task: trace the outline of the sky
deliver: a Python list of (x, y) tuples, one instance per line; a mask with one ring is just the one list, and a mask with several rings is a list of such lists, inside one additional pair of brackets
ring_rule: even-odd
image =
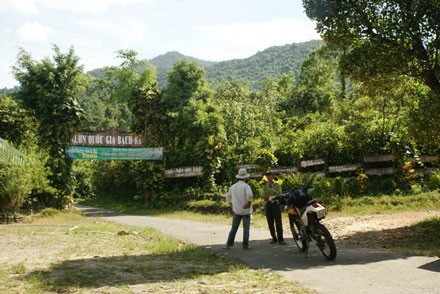
[(177, 51), (185, 55), (209, 61), (221, 61), (249, 57), (269, 47), (320, 39), (319, 35), (315, 30), (315, 25), (305, 14), (301, 0), (62, 0), (0, 0), (0, 88), (11, 88), (17, 84), (11, 69), (16, 64), (19, 48), (23, 48), (35, 61), (54, 56), (53, 46), (57, 45), (65, 54), (72, 46), (85, 72), (106, 66), (117, 66), (122, 62), (117, 57), (117, 50), (136, 50), (139, 59), (150, 59), (170, 51)]

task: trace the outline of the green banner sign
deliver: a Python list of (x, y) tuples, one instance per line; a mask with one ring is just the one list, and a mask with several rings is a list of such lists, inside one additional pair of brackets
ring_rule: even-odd
[(163, 147), (153, 148), (126, 148), (104, 147), (93, 147), (77, 146), (73, 146), (66, 150), (66, 154), (68, 158), (74, 159), (91, 160), (162, 160), (163, 154)]

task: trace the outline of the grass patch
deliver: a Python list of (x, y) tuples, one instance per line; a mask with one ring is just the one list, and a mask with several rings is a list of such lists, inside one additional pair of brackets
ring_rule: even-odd
[(2, 249), (0, 256), (0, 293), (115, 293), (155, 292), (164, 293), (267, 293), (267, 290), (284, 293), (311, 293), (307, 290), (295, 284), (283, 281), (281, 277), (262, 270), (253, 270), (235, 260), (223, 255), (214, 253), (210, 250), (181, 242), (152, 229), (134, 228), (108, 222), (98, 218), (87, 218), (75, 212), (43, 212), (30, 223), (18, 225), (0, 225), (0, 245)]
[(395, 229), (394, 232), (388, 232), (390, 237), (383, 240), (383, 246), (387, 248), (392, 248), (400, 252), (420, 255), (435, 256), (440, 256), (440, 217), (424, 220), (413, 225), (399, 229)]
[(436, 191), (435, 191), (411, 195), (393, 195), (371, 196), (360, 197), (358, 198), (344, 197), (339, 199), (337, 207), (333, 205), (329, 205), (329, 210), (342, 215), (367, 214), (388, 213), (408, 211), (421, 211), (433, 209), (438, 209), (440, 206), (440, 193)]

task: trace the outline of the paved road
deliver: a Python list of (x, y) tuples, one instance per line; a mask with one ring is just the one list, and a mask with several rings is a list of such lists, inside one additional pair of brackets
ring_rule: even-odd
[(164, 233), (186, 242), (196, 244), (239, 259), (250, 267), (268, 269), (279, 274), (289, 281), (296, 281), (311, 289), (324, 294), (343, 293), (370, 294), (421, 293), (440, 294), (440, 258), (434, 257), (412, 256), (337, 244), (338, 254), (336, 260), (329, 262), (325, 260), (316, 247), (312, 246), (307, 258), (297, 250), (291, 237), (286, 239), (287, 245), (269, 245), (269, 234), (267, 230), (251, 228), (250, 245), (253, 250), (245, 251), (241, 250), (242, 230), (238, 231), (236, 239), (237, 244), (228, 251), (222, 249), (227, 237), (230, 227), (225, 225), (163, 218), (158, 217), (126, 215), (112, 211), (78, 205), (85, 215), (95, 217), (101, 217), (107, 220), (126, 225), (140, 227), (152, 227)]

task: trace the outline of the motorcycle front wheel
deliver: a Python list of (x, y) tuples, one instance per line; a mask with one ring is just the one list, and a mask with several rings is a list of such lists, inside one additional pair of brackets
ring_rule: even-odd
[(300, 221), (298, 217), (293, 217), (289, 216), (289, 220), (291, 232), (294, 240), (297, 246), (300, 251), (305, 252), (308, 248), (307, 236), (304, 235), (301, 230), (301, 225)]
[(312, 237), (316, 242), (316, 244), (319, 249), (325, 258), (330, 261), (335, 259), (337, 254), (336, 247), (335, 243), (330, 233), (326, 227), (322, 224), (318, 223), (314, 225), (314, 230), (312, 236)]

